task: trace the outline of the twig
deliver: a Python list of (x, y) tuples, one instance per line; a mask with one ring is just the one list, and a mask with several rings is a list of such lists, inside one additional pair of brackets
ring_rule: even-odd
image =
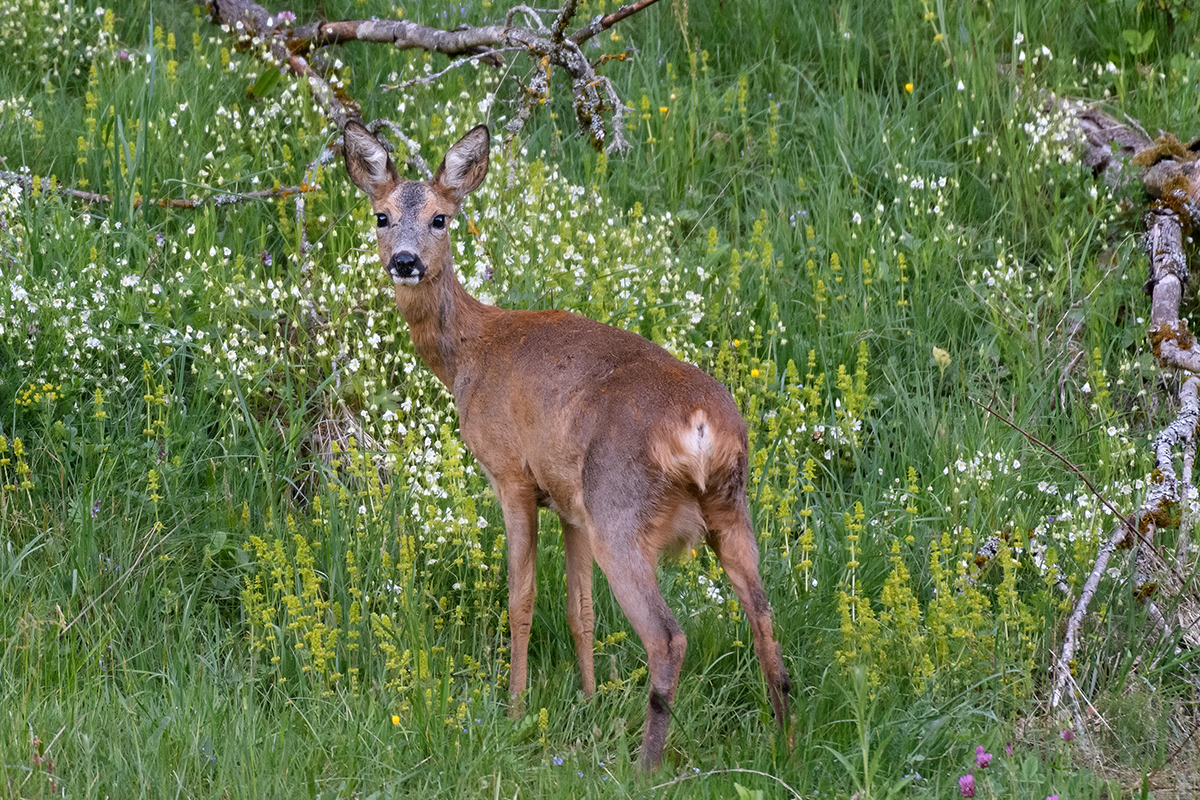
[(1063, 693), (1072, 678), (1071, 670), (1078, 643), (1078, 632), (1091, 600), (1097, 590), (1112, 553), (1127, 539), (1128, 533), (1119, 527), (1098, 551), (1092, 572), (1082, 587), (1080, 597), (1072, 614), (1068, 619), (1062, 650), (1055, 669), (1055, 680), (1050, 703), (1051, 709), (1058, 708)]
[[(1162, 558), (1151, 540), (1140, 531), (1142, 521), (1149, 521), (1152, 526), (1163, 505), (1175, 497), (1175, 475), (1170, 463), (1170, 455), (1176, 442), (1193, 440), (1200, 409), (1198, 398), (1200, 379), (1190, 376), (1181, 389), (1181, 408), (1179, 416), (1156, 438), (1155, 447), (1159, 476), (1153, 483), (1140, 509), (1130, 518), (1119, 512), (1100, 492), (1079, 468), (1055, 450), (998, 412), (970, 397), (971, 401), (1010, 426), (1060, 460), (1083, 480), (1091, 492), (1121, 521), (1108, 540), (1099, 550), (1091, 572), (1084, 584), (1074, 610), (1068, 619), (1061, 652), (1055, 668), (1055, 677), (1050, 706), (1057, 709), (1071, 680), (1071, 668), (1078, 646), (1079, 630), (1112, 555), (1118, 547), (1129, 541), (1137, 542), (1139, 555), (1134, 561), (1140, 565), (1135, 571), (1135, 594), (1141, 595), (1142, 591), (1150, 582), (1139, 562), (1144, 558)], [(1169, 633), (1170, 627), (1160, 610), (1153, 606), (1150, 615), (1163, 635)]]
[[(511, 26), (514, 18), (517, 13), (521, 13), (527, 20), (531, 22), (542, 32), (549, 32), (539, 15), (537, 10), (530, 7), (524, 4), (518, 4), (509, 9), (505, 17), (505, 24)], [(552, 11), (544, 13), (556, 13)]]
[(1080, 468), (1047, 444), (1023, 429), (1014, 422), (992, 408), (981, 403), (973, 397), (967, 398), (988, 413), (996, 417), (1059, 460), (1078, 476), (1085, 484), (1095, 497), (1103, 503), (1117, 519), (1124, 523), (1132, 535), (1138, 536), (1137, 526), (1114, 506), (1098, 489)]
[(650, 787), (650, 791), (653, 791), (690, 780), (714, 775), (743, 773), (768, 778), (776, 782), (786, 789), (796, 800), (803, 800), (802, 795), (781, 779), (768, 773), (756, 770), (743, 768), (729, 768), (683, 775), (669, 781)]
[(161, 528), (161, 523), (156, 522), (147, 536), (146, 541), (134, 562), (125, 571), (120, 578), (98, 595), (66, 625), (61, 628), (60, 635), (65, 634), (98, 603), (110, 592), (118, 588), (129, 579), (145, 556), (159, 547), (172, 535), (179, 529), (178, 525), (169, 532), (165, 534), (151, 546), (150, 542), (154, 533)]
[(1187, 744), (1195, 737), (1200, 728), (1200, 723), (1194, 724), (1191, 731), (1188, 735), (1161, 764), (1149, 772), (1145, 776), (1145, 780), (1149, 781), (1153, 777), (1176, 758)]
[(366, 127), (374, 133), (381, 126), (387, 127), (396, 138), (404, 145), (408, 152), (407, 163), (415, 169), (426, 179), (432, 178), (433, 174), (426, 162), (420, 154), (420, 145), (404, 133), (400, 126), (390, 120), (380, 119)]
[(577, 44), (581, 44), (585, 41), (610, 28), (618, 22), (654, 4), (657, 0), (640, 0), (627, 5), (610, 14), (596, 17), (587, 25), (574, 32), (569, 38)]
[[(299, 255), (302, 261), (310, 248), (307, 237), (305, 217), (306, 204), (304, 196), (301, 194), (296, 196), (296, 224), (300, 236)], [(333, 151), (327, 145), (305, 169), (305, 183), (311, 181), (318, 168), (333, 159)], [(307, 278), (310, 267), (306, 263), (302, 269), (305, 278)]]
[(489, 49), (453, 61), (443, 69), (429, 75), (417, 77), (397, 84), (385, 84), (380, 86), (381, 90), (386, 92), (411, 87), (417, 85), (430, 85), (451, 71), (472, 61), (489, 58), (505, 52), (521, 51), (525, 49), (521, 47), (505, 47), (507, 48)]

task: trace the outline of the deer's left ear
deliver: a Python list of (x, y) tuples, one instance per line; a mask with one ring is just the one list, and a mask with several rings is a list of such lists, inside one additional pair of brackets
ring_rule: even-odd
[(449, 150), (434, 176), (433, 181), (459, 202), (481, 185), (488, 170), (490, 146), (490, 131), (486, 125), (479, 125), (468, 132)]
[(399, 180), (399, 176), (387, 152), (377, 139), (362, 125), (354, 121), (348, 121), (343, 132), (343, 152), (347, 169), (352, 181), (375, 202), (389, 194)]

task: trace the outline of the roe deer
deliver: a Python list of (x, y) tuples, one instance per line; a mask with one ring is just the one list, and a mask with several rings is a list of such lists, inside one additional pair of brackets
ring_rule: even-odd
[(758, 569), (758, 551), (747, 507), (747, 427), (729, 392), (714, 379), (640, 336), (564, 311), (508, 310), (480, 303), (461, 286), (454, 271), (448, 226), (466, 196), (480, 186), (488, 169), (490, 134), (486, 126), (475, 127), (450, 148), (432, 180), (401, 180), (386, 150), (364, 126), (352, 121), (344, 129), (344, 158), (350, 178), (369, 198), (377, 217), (380, 259), (395, 283), (395, 301), (408, 326), (417, 353), (454, 395), (462, 436), (498, 495), (507, 534), (511, 655), (510, 692), (515, 700), (526, 688), (528, 643), (534, 607), (538, 506), (549, 507), (561, 517), (565, 548), (568, 623), (574, 638), (585, 696), (594, 694), (592, 578), (593, 558), (604, 572), (615, 597), (646, 649), (650, 679), (649, 702), (640, 757), (645, 770), (659, 766), (686, 645), (685, 635), (659, 592), (655, 571), (660, 551), (694, 546), (703, 534), (718, 556), (747, 615), (776, 720), (783, 726), (787, 717), (789, 684)]

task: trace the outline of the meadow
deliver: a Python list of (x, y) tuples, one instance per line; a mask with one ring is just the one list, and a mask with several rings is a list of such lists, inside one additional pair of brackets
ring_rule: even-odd
[[(298, 78), (280, 74), (182, 0), (69, 3), (10, 0), (0, 10), (0, 171), (0, 230), (0, 797), (688, 797), (943, 798), (973, 796), (1031, 798), (1193, 797), (1200, 777), (1195, 730), (1196, 664), (1177, 636), (1159, 639), (1132, 589), (1132, 564), (1115, 558), (1088, 617), (1073, 673), (1086, 710), (1081, 722), (1048, 710), (1050, 675), (1066, 615), (1112, 522), (1111, 511), (1060, 461), (979, 407), (989, 404), (1079, 466), (1118, 508), (1138, 505), (1153, 465), (1147, 444), (1175, 414), (1147, 342), (1140, 187), (1108, 185), (1079, 164), (1074, 123), (1044, 102), (1050, 93), (1087, 99), (1185, 140), (1200, 131), (1200, 11), (1188, 0), (661, 2), (596, 38), (587, 55), (629, 54), (602, 67), (628, 105), (626, 158), (598, 154), (576, 130), (567, 83), (557, 78), (511, 147), (501, 132), (532, 65), (512, 53), (510, 70), (464, 64), (428, 85), (383, 90), (446, 67), (446, 57), (358, 43), (331, 50), (320, 65), (362, 103), (363, 116), (395, 121), (432, 165), (468, 128), (487, 120), (496, 134), (490, 175), (453, 224), (458, 271), (473, 294), (511, 308), (566, 308), (651, 338), (728, 385), (750, 426), (750, 498), (766, 585), (792, 684), (792, 746), (776, 731), (744, 617), (713, 555), (703, 549), (660, 567), (660, 583), (689, 640), (662, 769), (646, 776), (633, 767), (647, 698), (644, 652), (596, 570), (597, 699), (584, 701), (566, 619), (562, 538), (555, 515), (543, 512), (528, 694), (517, 718), (508, 716), (505, 539), (498, 503), (460, 439), (451, 397), (416, 357), (377, 257), (372, 210), (336, 161), (309, 168), (337, 133)], [(303, 2), (290, 6), (299, 20), (398, 16), (446, 28), (503, 17), (508, 0)], [(581, 16), (617, 7), (611, 0), (583, 0)], [(233, 192), (273, 195), (241, 203), (213, 200)], [(91, 203), (60, 188), (107, 195)], [(1157, 531), (1172, 552), (1178, 528)]]

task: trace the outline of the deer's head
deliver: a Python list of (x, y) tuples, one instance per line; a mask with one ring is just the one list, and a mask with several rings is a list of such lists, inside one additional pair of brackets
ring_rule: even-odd
[(378, 243), (381, 261), (397, 287), (414, 287), (424, 282), (434, 283), (443, 272), (453, 267), (449, 238), (449, 223), (457, 213), (464, 198), (482, 183), (489, 166), (490, 134), (486, 125), (476, 126), (451, 147), (432, 179), (419, 181), (401, 179), (387, 152), (377, 139), (361, 124), (351, 120), (344, 129), (344, 158), (351, 180), (367, 195), (375, 212), (378, 226)]

